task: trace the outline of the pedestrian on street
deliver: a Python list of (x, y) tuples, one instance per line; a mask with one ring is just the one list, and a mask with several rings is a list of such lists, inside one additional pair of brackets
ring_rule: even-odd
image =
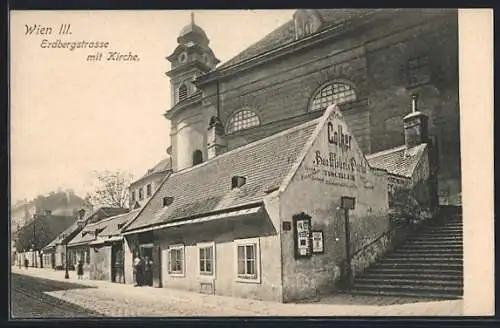
[(83, 261), (81, 260), (79, 260), (77, 268), (78, 281), (79, 280), (83, 279), (83, 273), (84, 275), (83, 266)]
[(135, 285), (133, 286), (140, 286), (141, 277), (140, 270), (140, 262), (141, 262), (140, 258), (137, 253), (136, 255), (133, 263), (134, 269), (135, 281)]
[(139, 257), (138, 274), (139, 272), (139, 286), (144, 286), (145, 282), (145, 261), (143, 257)]
[(28, 269), (29, 264), (29, 260), (25, 257), (24, 262), (25, 268)]
[(148, 258), (150, 257), (146, 256), (144, 262), (145, 280), (145, 285), (149, 285), (150, 287), (152, 284), (152, 261)]

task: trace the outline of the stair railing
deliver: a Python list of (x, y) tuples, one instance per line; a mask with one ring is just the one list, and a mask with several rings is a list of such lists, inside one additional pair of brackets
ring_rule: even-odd
[[(372, 246), (384, 238), (388, 236), (388, 247), (380, 256), (388, 254), (396, 247), (413, 235), (419, 230), (422, 225), (422, 222), (427, 220), (416, 220), (409, 218), (404, 219), (400, 218), (396, 220), (391, 220), (391, 227), (386, 231), (382, 233), (374, 239), (359, 248), (351, 253), (349, 259), (346, 258), (342, 263), (344, 266), (347, 260), (352, 264), (355, 257), (367, 251)], [(346, 279), (346, 281), (353, 282), (356, 275), (356, 271), (352, 266), (350, 271), (351, 275), (350, 279)], [(374, 263), (371, 263), (365, 270), (369, 268)]]

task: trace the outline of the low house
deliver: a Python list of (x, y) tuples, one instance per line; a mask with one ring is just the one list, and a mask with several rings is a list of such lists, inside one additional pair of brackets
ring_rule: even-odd
[(97, 222), (88, 224), (68, 243), (68, 250), (72, 255), (75, 266), (79, 260), (84, 260), (84, 273), (89, 279), (102, 280), (121, 283), (125, 282), (123, 271), (124, 271), (123, 250), (123, 238), (120, 232), (121, 228), (138, 214), (139, 210), (132, 210), (132, 211), (103, 219)]
[[(412, 112), (403, 118), (405, 141), (403, 145), (365, 156), (370, 165), (388, 171), (389, 195), (389, 207), (391, 211), (397, 211), (400, 216), (402, 210), (411, 212), (415, 219), (431, 218), (439, 207), (438, 192), (438, 169), (436, 141), (431, 139), (428, 133), (427, 123), (428, 119), (424, 113), (419, 111), (416, 105), (417, 97), (412, 96)], [(406, 196), (412, 198), (404, 201), (414, 203), (405, 205), (406, 209), (401, 209), (402, 196)]]
[(16, 246), (19, 250), (18, 258), (23, 262), (26, 257), (29, 261), (29, 266), (40, 267), (51, 267), (50, 255), (43, 253), (42, 249), (77, 220), (77, 215), (57, 215), (48, 210), (43, 212), (34, 214), (33, 220), (17, 231), (16, 238)]
[(171, 160), (170, 156), (167, 156), (146, 172), (143, 176), (136, 180), (131, 183), (129, 187), (129, 208), (139, 208), (143, 206), (151, 197), (161, 183), (171, 172)]
[[(73, 239), (87, 224), (96, 222), (102, 219), (127, 212), (128, 210), (123, 208), (101, 207), (94, 210), (89, 213), (85, 213), (85, 211), (79, 211), (80, 218), (64, 231), (55, 238), (55, 239), (42, 249), (46, 256), (50, 257), (51, 266), (55, 269), (62, 270), (66, 268), (66, 249), (67, 243)], [(68, 259), (68, 268), (73, 270), (75, 261), (74, 254), (69, 251), (67, 255)]]
[[(388, 188), (387, 171), (370, 167), (337, 107), (332, 106), (319, 118), (214, 157), (196, 166), (172, 173), (163, 183), (133, 221), (123, 228), (125, 239), (125, 275), (128, 282), (132, 276), (132, 254), (138, 251), (153, 258), (154, 286), (184, 289), (198, 292), (284, 302), (311, 297), (319, 293), (335, 290), (351, 270), (346, 264), (347, 244), (354, 251), (388, 230)], [(346, 211), (350, 217), (349, 226), (352, 238), (349, 243), (345, 237)], [(358, 259), (358, 265), (368, 265)]]

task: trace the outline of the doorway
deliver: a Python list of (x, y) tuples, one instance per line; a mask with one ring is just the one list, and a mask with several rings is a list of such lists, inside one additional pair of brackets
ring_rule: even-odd
[(139, 252), (140, 256), (143, 260), (144, 266), (144, 284), (148, 286), (158, 287), (157, 288), (161, 287), (161, 256), (160, 247), (153, 244), (142, 244), (139, 248)]
[(124, 278), (124, 260), (123, 247), (122, 243), (117, 243), (112, 245), (111, 254), (111, 281), (117, 283), (125, 283)]

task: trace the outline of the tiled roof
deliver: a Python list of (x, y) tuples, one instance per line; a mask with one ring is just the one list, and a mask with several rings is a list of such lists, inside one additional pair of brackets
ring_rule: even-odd
[(122, 224), (125, 224), (136, 216), (139, 211), (138, 209), (122, 214), (107, 218), (95, 223), (89, 224), (68, 243), (70, 245), (77, 245), (84, 244), (91, 241), (95, 240), (95, 236), (94, 233), (96, 230), (100, 230), (99, 237), (107, 237), (119, 235), (121, 230)]
[[(228, 209), (255, 202), (261, 201), (271, 188), (279, 187), (283, 179), (288, 173), (316, 127), (318, 119), (301, 125), (228, 152), (194, 167), (173, 173), (160, 187), (136, 218), (124, 231), (132, 230), (215, 211)], [(239, 189), (231, 189), (231, 178), (236, 175), (246, 177), (246, 184)], [(173, 197), (173, 204), (163, 207), (163, 201), (164, 197)]]
[(121, 230), (124, 224), (125, 224), (136, 217), (135, 216), (139, 213), (140, 209), (137, 209), (133, 210), (128, 213), (114, 217), (108, 222), (106, 219), (106, 226), (105, 230), (101, 233), (101, 235), (106, 236), (114, 236), (119, 235), (121, 234)]
[(371, 166), (377, 168), (387, 170), (388, 173), (408, 177), (412, 177), (414, 170), (424, 154), (427, 144), (421, 144), (407, 150), (405, 145), (400, 146), (390, 149), (368, 155), (365, 156)]
[(170, 156), (168, 156), (156, 164), (151, 168), (140, 178), (131, 183), (132, 184), (142, 180), (143, 179), (154, 174), (164, 172), (171, 169), (171, 161)]
[[(119, 208), (105, 207), (101, 207), (86, 213), (83, 220), (86, 223), (90, 221), (97, 216), (104, 218), (124, 213), (124, 211), (128, 211), (127, 209)], [(78, 224), (78, 220), (77, 220), (60, 234), (51, 242), (44, 248), (46, 249), (54, 247), (58, 244), (64, 243), (65, 240), (70, 236), (75, 234), (80, 229)]]
[[(231, 59), (219, 66), (216, 70), (230, 66), (246, 60), (250, 58), (269, 51), (278, 48), (294, 41), (295, 41), (295, 28), (293, 19), (290, 20), (267, 35), (262, 39), (252, 45)], [(354, 17), (366, 14), (370, 9), (322, 9), (317, 11), (321, 17), (324, 23), (321, 30), (333, 25), (335, 25)]]

